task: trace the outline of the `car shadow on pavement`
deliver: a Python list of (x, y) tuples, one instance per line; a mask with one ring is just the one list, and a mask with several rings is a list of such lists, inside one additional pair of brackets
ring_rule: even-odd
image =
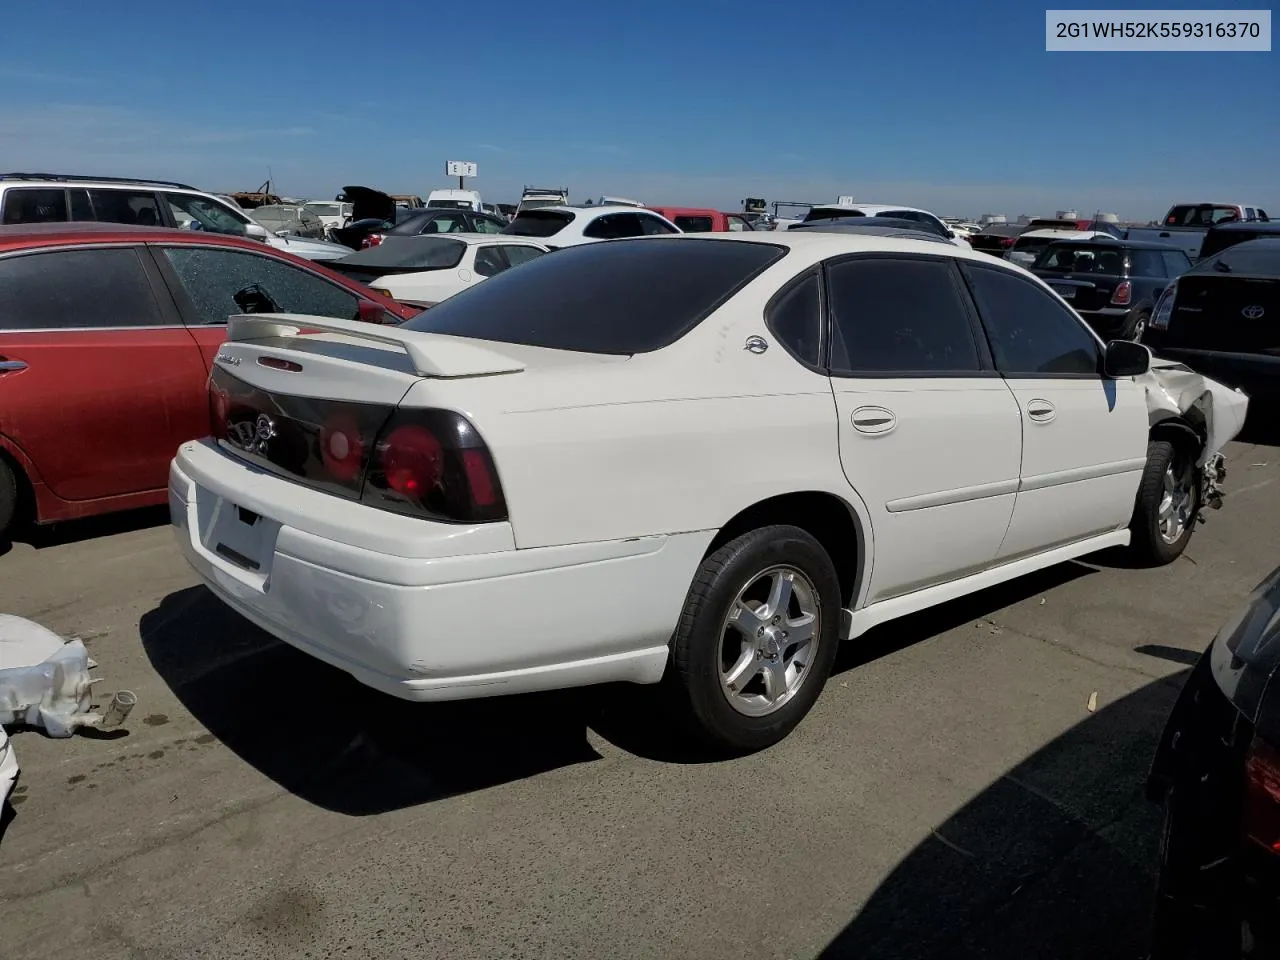
[(171, 594), (140, 620), (142, 643), (152, 665), (198, 722), (242, 759), (290, 791), (316, 805), (350, 815), (371, 815), (509, 782), (568, 765), (600, 759), (586, 739), (586, 719), (602, 691), (588, 690), (431, 704), (409, 703), (363, 686), (348, 675), (269, 636), (237, 615), (201, 586)]
[[(346, 674), (271, 637), (239, 616), (201, 586), (171, 594), (140, 620), (141, 641), (153, 667), (199, 724), (247, 763), (308, 802), (349, 815), (376, 814), (521, 779), (561, 767), (601, 759), (587, 738), (590, 729), (616, 748), (666, 763), (699, 763), (717, 760), (662, 718), (659, 691), (627, 684), (433, 704), (408, 703), (365, 687)], [(1065, 564), (874, 629), (842, 653), (835, 669), (842, 672), (1094, 571), (1076, 564)]]
[[(134, 509), (76, 520), (62, 521), (47, 525), (25, 524), (12, 533), (12, 541), (30, 545), (37, 550), (143, 530), (168, 524), (170, 519), (168, 506), (157, 506)], [(6, 551), (6, 542), (0, 537), (0, 556)]]
[(880, 960), (1023, 960), (1033, 957), (1139, 960), (1146, 953), (1159, 840), (1160, 811), (1143, 796), (1145, 779), (1167, 716), (1190, 670), (1153, 682), (1092, 715), (1006, 773), (931, 833), (900, 863), (820, 956), (825, 960), (873, 958)]

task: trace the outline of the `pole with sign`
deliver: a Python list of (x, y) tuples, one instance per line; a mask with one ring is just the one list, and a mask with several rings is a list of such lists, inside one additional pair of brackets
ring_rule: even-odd
[(458, 176), (459, 189), (464, 189), (464, 180), (469, 177), (473, 178), (477, 176), (477, 164), (473, 162), (450, 160), (446, 162), (446, 176)]

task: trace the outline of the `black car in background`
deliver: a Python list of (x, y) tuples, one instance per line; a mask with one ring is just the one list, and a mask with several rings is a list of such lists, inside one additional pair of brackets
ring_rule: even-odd
[(1159, 355), (1182, 362), (1193, 369), (1230, 386), (1238, 386), (1260, 401), (1280, 400), (1280, 237), (1265, 237), (1239, 243), (1199, 261), (1165, 290), (1141, 340)]
[(1185, 251), (1169, 245), (1096, 238), (1088, 240), (1064, 240), (1052, 242), (1041, 251), (1031, 269), (1072, 306), (1102, 338), (1136, 340), (1142, 337), (1157, 301), (1171, 281), (1188, 270), (1191, 264)]
[(1147, 798), (1164, 807), (1165, 822), (1161, 846), (1150, 960), (1231, 960), (1280, 957), (1280, 684), (1280, 572), (1279, 568), (1261, 583), (1220, 631), (1191, 674), (1168, 721), (1149, 776)]
[(1268, 237), (1280, 237), (1280, 222), (1229, 222), (1212, 227), (1207, 233), (1201, 247), (1200, 256), (1203, 258), (1211, 256), (1231, 246), (1251, 240)]

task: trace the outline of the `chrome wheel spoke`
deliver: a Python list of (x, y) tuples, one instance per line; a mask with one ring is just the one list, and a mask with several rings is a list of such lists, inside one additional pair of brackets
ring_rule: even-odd
[(754, 574), (742, 587), (729, 608), (722, 625), (719, 653), (719, 674), (722, 691), (735, 711), (749, 716), (767, 716), (789, 702), (806, 681), (821, 638), (821, 608), (817, 588), (803, 572), (791, 566), (779, 565)]

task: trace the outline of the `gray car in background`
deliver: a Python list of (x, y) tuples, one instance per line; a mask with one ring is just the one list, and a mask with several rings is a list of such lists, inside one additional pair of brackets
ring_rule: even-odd
[(323, 222), (315, 213), (303, 206), (273, 204), (258, 207), (253, 210), (251, 216), (275, 236), (294, 236), (312, 239), (326, 239), (326, 228)]

